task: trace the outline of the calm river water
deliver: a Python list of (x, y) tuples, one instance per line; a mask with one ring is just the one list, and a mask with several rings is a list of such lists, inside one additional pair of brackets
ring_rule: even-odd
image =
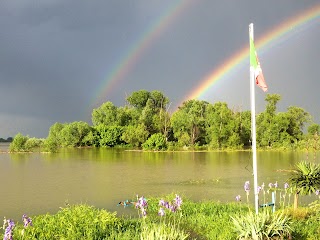
[[(31, 216), (36, 214), (55, 213), (67, 202), (71, 204), (78, 203), (85, 203), (112, 211), (116, 211), (120, 214), (125, 213), (127, 210), (117, 206), (118, 201), (135, 198), (136, 194), (147, 196), (162, 196), (172, 193), (177, 193), (194, 200), (211, 199), (224, 202), (234, 201), (236, 195), (240, 194), (245, 199), (243, 187), (245, 181), (249, 180), (253, 189), (252, 161), (250, 152), (147, 152), (101, 149), (68, 149), (53, 154), (37, 153), (24, 153), (9, 154), (4, 152), (0, 153), (1, 190), (0, 201), (0, 218), (5, 217), (19, 220), (24, 213)], [(279, 187), (282, 187), (288, 176), (283, 170), (292, 168), (296, 162), (307, 159), (307, 153), (299, 152), (258, 152), (258, 178), (259, 184), (279, 181)], [(309, 160), (320, 162), (320, 155), (309, 154)], [(6, 151), (9, 145), (0, 145), (0, 151)]]

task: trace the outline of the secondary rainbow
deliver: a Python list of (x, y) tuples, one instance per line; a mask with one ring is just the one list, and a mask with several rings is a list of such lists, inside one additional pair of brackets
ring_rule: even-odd
[(119, 62), (109, 73), (104, 81), (98, 86), (97, 91), (92, 101), (91, 105), (102, 100), (114, 89), (115, 85), (120, 83), (139, 60), (143, 54), (150, 46), (179, 15), (194, 1), (191, 0), (180, 0), (176, 1), (173, 1), (166, 9), (162, 15), (157, 18), (155, 22), (151, 24), (147, 30), (141, 34), (140, 38), (129, 47), (124, 57), (121, 58)]
[[(181, 101), (180, 105), (185, 101), (191, 99), (198, 99), (208, 91), (216, 82), (220, 80), (237, 66), (248, 58), (249, 58), (249, 46), (248, 46), (238, 52), (229, 59), (223, 63), (202, 80), (200, 86), (196, 89), (191, 92)], [(296, 16), (284, 22), (266, 34), (261, 38), (255, 41), (256, 49), (261, 48), (278, 39), (288, 33), (294, 28), (301, 26), (310, 22), (314, 22), (320, 19), (320, 4), (318, 4)]]

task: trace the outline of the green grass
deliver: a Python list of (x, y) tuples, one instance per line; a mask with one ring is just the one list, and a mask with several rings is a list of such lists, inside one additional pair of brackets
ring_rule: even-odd
[[(160, 198), (148, 198), (147, 218), (137, 218), (122, 216), (84, 204), (74, 205), (63, 208), (55, 214), (48, 214), (35, 216), (31, 216), (33, 226), (24, 227), (22, 220), (15, 220), (15, 227), (13, 231), (13, 239), (63, 239), (67, 240), (80, 239), (84, 239), (88, 240), (93, 239), (135, 240), (142, 239), (150, 240), (155, 239), (196, 239), (200, 240), (207, 239), (227, 240), (240, 239), (240, 235), (235, 226), (232, 218), (236, 218), (240, 221), (248, 218), (248, 214), (252, 211), (246, 204), (232, 203), (222, 203), (210, 201), (195, 202), (184, 199), (180, 210), (174, 213), (167, 211), (165, 216), (162, 217), (158, 216), (159, 204)], [(288, 208), (284, 211), (280, 210), (290, 221), (290, 233), (293, 239), (307, 240), (308, 239), (319, 239), (320, 229), (319, 223), (320, 219), (319, 205), (315, 207), (303, 208), (298, 212)], [(163, 198), (168, 201), (172, 201), (175, 195), (170, 195)], [(4, 229), (0, 229), (0, 239), (3, 239)], [(278, 222), (280, 218), (275, 218)]]

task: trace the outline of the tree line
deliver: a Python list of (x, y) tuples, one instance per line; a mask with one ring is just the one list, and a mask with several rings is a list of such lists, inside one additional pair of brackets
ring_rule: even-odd
[(11, 137), (9, 137), (5, 139), (4, 138), (0, 138), (0, 142), (12, 142), (13, 138)]
[[(63, 147), (122, 147), (147, 150), (178, 150), (182, 149), (203, 150), (245, 149), (251, 147), (251, 111), (231, 110), (225, 102), (210, 103), (206, 101), (192, 99), (184, 102), (171, 115), (168, 110), (170, 103), (169, 99), (162, 92), (155, 90), (150, 92), (146, 90), (140, 90), (133, 93), (126, 98), (126, 105), (119, 107), (108, 101), (92, 111), (92, 125), (82, 121), (77, 121), (69, 123), (61, 123), (57, 122), (50, 127), (47, 139), (30, 138), (19, 133), (14, 138), (10, 146), (10, 151), (31, 151), (37, 147), (44, 151), (54, 152)], [(319, 149), (320, 143), (318, 136), (320, 129), (320, 125), (312, 121), (312, 116), (302, 108), (294, 106), (288, 107), (286, 112), (277, 112), (277, 104), (281, 99), (280, 94), (267, 94), (265, 99), (266, 103), (265, 110), (256, 116), (257, 147), (268, 149)]]

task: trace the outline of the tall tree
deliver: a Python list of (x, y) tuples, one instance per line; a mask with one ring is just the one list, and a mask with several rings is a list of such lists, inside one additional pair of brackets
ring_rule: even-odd
[(96, 125), (103, 124), (107, 126), (109, 126), (118, 125), (117, 116), (117, 107), (111, 102), (110, 101), (103, 103), (101, 106), (95, 109), (93, 109), (92, 116), (92, 121), (93, 125)]
[(205, 114), (206, 108), (209, 103), (205, 101), (195, 100), (189, 100), (184, 102), (182, 106), (172, 115), (171, 120), (171, 125), (173, 129), (174, 135), (178, 140), (181, 144), (194, 146), (193, 145), (197, 142), (204, 140), (205, 134)]
[(150, 98), (150, 92), (149, 92), (146, 90), (141, 90), (139, 91), (133, 92), (131, 95), (126, 98), (126, 100), (129, 104), (130, 105), (139, 109), (141, 109), (145, 107), (149, 98)]
[(152, 104), (153, 108), (157, 110), (158, 112), (161, 109), (166, 109), (169, 102), (169, 100), (162, 92), (155, 90), (150, 92), (150, 97), (148, 98), (152, 100)]
[(146, 129), (146, 127), (142, 124), (138, 124), (140, 125), (134, 126), (130, 125), (125, 128), (123, 133), (121, 139), (122, 140), (134, 147), (140, 147), (142, 143), (143, 143), (146, 141), (149, 134), (149, 133)]
[(218, 102), (213, 105), (210, 104), (207, 108), (206, 115), (205, 119), (206, 119), (206, 134), (207, 141), (211, 148), (217, 149), (224, 148), (233, 148), (241, 146), (239, 131), (239, 125), (240, 123), (236, 121), (235, 115), (232, 110), (228, 108), (227, 104), (223, 102)]
[(84, 138), (88, 135), (91, 130), (91, 128), (88, 124), (88, 123), (81, 121), (75, 121), (77, 122), (66, 123), (59, 133), (60, 145), (64, 147), (77, 147), (84, 146), (85, 142), (84, 143)]
[(294, 106), (290, 106), (288, 109), (287, 114), (289, 122), (288, 130), (287, 131), (290, 136), (292, 136), (293, 139), (297, 140), (301, 140), (303, 136), (303, 129), (306, 123), (309, 122), (310, 122), (311, 118), (310, 114), (303, 109), (299, 107)]
[(278, 132), (278, 128), (276, 126), (276, 106), (278, 102), (281, 98), (279, 94), (267, 94), (266, 98), (265, 99), (267, 103), (265, 112), (260, 113), (257, 117), (257, 145), (263, 147), (271, 147), (274, 141), (277, 141)]

